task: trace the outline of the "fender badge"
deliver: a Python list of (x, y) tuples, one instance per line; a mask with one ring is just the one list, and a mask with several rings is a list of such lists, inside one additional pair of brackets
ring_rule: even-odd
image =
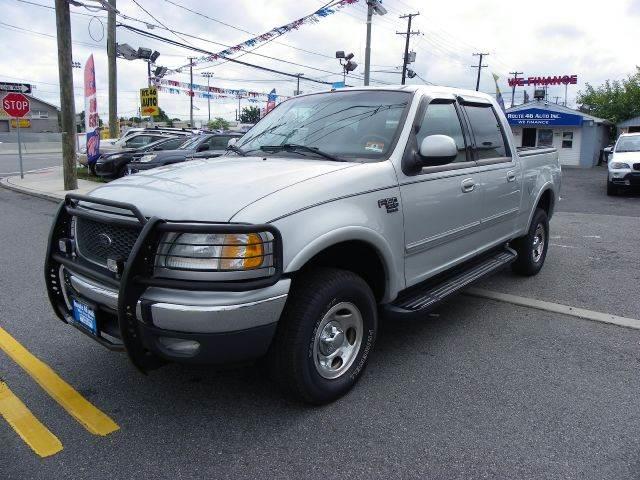
[(399, 204), (397, 198), (398, 197), (388, 197), (390, 198), (386, 198), (378, 200), (378, 207), (380, 208), (385, 207), (387, 213), (391, 213), (396, 212), (399, 210)]

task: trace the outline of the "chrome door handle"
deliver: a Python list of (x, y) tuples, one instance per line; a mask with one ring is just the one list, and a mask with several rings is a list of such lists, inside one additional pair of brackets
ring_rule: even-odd
[(516, 173), (512, 171), (508, 171), (510, 172), (507, 172), (507, 181), (510, 182), (514, 182), (516, 179)]
[(475, 183), (473, 179), (469, 178), (464, 180), (461, 183), (461, 188), (463, 193), (468, 193), (473, 191), (475, 187)]

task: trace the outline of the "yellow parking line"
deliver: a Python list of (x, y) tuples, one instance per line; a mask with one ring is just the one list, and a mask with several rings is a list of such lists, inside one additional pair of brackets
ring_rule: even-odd
[(63, 447), (59, 439), (40, 422), (14, 393), (9, 388), (4, 382), (0, 381), (0, 413), (24, 441), (35, 453), (41, 457), (47, 457), (55, 454), (61, 451)]
[(119, 429), (118, 425), (109, 417), (84, 398), (72, 387), (60, 377), (47, 365), (32, 354), (4, 330), (0, 326), (0, 348), (19, 365), (50, 395), (71, 415), (91, 433), (104, 436)]

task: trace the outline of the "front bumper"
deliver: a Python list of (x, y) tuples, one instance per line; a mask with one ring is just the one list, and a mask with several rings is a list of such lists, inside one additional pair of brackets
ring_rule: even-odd
[[(240, 292), (229, 292), (185, 291), (153, 287), (148, 288), (137, 302), (135, 316), (145, 347), (160, 357), (172, 361), (209, 364), (232, 363), (258, 358), (265, 354), (270, 344), (279, 318), (285, 305), (290, 285), (290, 279), (282, 279), (274, 285), (256, 290)], [(96, 306), (99, 311), (100, 335), (112, 342), (119, 340), (117, 327), (118, 290), (71, 271), (63, 267), (60, 273), (60, 282), (67, 299), (78, 298)], [(71, 321), (70, 308), (66, 313)]]
[(640, 171), (631, 171), (626, 169), (621, 171), (609, 170), (609, 179), (613, 184), (622, 186), (640, 187)]
[[(50, 301), (59, 318), (75, 326), (109, 348), (125, 350), (134, 364), (143, 371), (155, 368), (167, 360), (194, 363), (232, 363), (260, 357), (267, 351), (289, 291), (290, 279), (282, 277), (282, 251), (279, 231), (270, 225), (218, 224), (171, 222), (153, 217), (147, 220), (134, 205), (70, 194), (60, 206), (50, 234), (45, 265), (45, 280)], [(173, 279), (157, 277), (153, 274), (153, 258), (160, 240), (166, 232), (195, 233), (209, 231), (225, 233), (267, 231), (273, 235), (273, 272), (271, 276), (236, 282)], [(77, 216), (137, 228), (140, 232), (125, 262), (115, 274), (105, 268), (87, 263), (76, 251), (68, 237), (73, 217)], [(98, 333), (90, 333), (75, 323), (72, 313), (73, 298), (93, 307)], [(104, 209), (123, 210), (124, 214), (103, 216)], [(100, 208), (87, 208), (91, 203)]]

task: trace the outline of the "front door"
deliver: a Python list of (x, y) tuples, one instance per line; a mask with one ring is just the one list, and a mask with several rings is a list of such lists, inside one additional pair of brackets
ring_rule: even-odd
[(536, 147), (536, 128), (523, 128), (522, 135), (522, 147)]
[(473, 234), (479, 226), (479, 209), (480, 193), (476, 185), (479, 180), (477, 175), (478, 169), (471, 157), (457, 102), (453, 99), (433, 99), (425, 109), (418, 109), (419, 117), (410, 140), (417, 147), (427, 135), (443, 134), (453, 138), (458, 148), (458, 157), (449, 164), (437, 166), (426, 166), (414, 172), (399, 172), (405, 227), (405, 274), (408, 287), (458, 263), (474, 249)]

